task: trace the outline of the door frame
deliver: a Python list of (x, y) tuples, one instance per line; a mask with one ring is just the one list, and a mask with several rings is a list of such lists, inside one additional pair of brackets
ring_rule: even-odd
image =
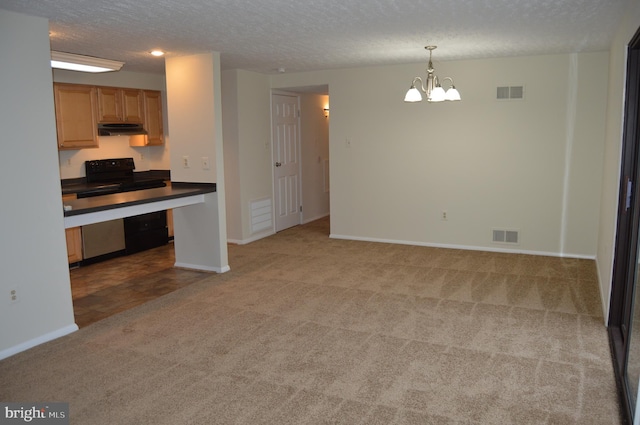
[[(616, 378), (622, 401), (622, 407), (628, 421), (632, 420), (635, 407), (630, 405), (628, 384), (625, 379), (629, 329), (633, 307), (634, 285), (638, 247), (638, 233), (640, 229), (640, 202), (639, 131), (638, 114), (640, 110), (640, 27), (629, 43), (627, 50), (627, 68), (625, 86), (625, 95), (624, 118), (618, 204), (617, 225), (608, 326), (608, 330)], [(632, 183), (631, 192), (627, 191), (629, 179)]]
[(297, 214), (298, 220), (297, 226), (303, 223), (303, 219), (303, 202), (302, 159), (301, 123), (300, 114), (301, 116), (300, 105), (300, 95), (294, 92), (278, 89), (272, 89), (270, 94), (271, 130), (271, 145), (270, 158), (272, 169), (271, 177), (272, 181), (272, 200), (273, 232), (276, 233), (278, 231), (276, 222), (277, 218), (276, 191), (276, 184), (274, 162), (274, 126), (273, 101), (273, 96), (277, 95), (295, 97), (297, 101), (297, 149), (298, 173), (299, 179), (298, 192), (299, 206)]

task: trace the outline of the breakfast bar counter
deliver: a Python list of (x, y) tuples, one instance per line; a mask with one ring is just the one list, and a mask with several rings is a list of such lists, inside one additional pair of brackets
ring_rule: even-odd
[(70, 228), (105, 221), (190, 205), (204, 202), (205, 195), (216, 192), (216, 183), (186, 183), (172, 182), (169, 186), (93, 197), (69, 200), (63, 202), (65, 228)]

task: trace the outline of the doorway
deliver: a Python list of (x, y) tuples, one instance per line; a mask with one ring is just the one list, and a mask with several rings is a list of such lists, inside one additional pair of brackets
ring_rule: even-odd
[(272, 149), (271, 153), (272, 169), (272, 178), (274, 230), (278, 232), (287, 228), (311, 222), (329, 215), (330, 211), (329, 161), (330, 157), (329, 146), (329, 89), (327, 85), (284, 88), (273, 90), (271, 95)]
[(300, 224), (301, 216), (301, 171), (300, 140), (300, 112), (299, 99), (298, 95), (280, 94), (273, 93), (272, 98), (272, 142), (275, 217), (275, 231), (278, 232)]
[(615, 372), (622, 398), (623, 409), (629, 422), (633, 422), (635, 409), (638, 399), (638, 390), (640, 379), (640, 291), (636, 290), (640, 274), (640, 131), (638, 118), (640, 111), (640, 28), (629, 43), (627, 59), (627, 71), (624, 124), (616, 240), (608, 330), (611, 342)]

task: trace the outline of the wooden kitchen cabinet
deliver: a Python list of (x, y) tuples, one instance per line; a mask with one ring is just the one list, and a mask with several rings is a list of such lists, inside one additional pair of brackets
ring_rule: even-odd
[(144, 119), (144, 109), (142, 91), (137, 89), (126, 89), (110, 87), (97, 87), (98, 105), (98, 122), (103, 123), (142, 123)]
[(66, 236), (66, 241), (68, 257), (68, 263), (70, 264), (82, 261), (83, 257), (82, 250), (82, 235), (80, 227), (73, 227), (65, 230)]
[(123, 115), (124, 122), (137, 123), (144, 123), (144, 102), (142, 90), (134, 89), (122, 89)]
[(166, 212), (167, 216), (167, 223), (168, 235), (170, 238), (174, 236), (173, 217), (173, 213), (172, 209), (168, 209)]
[[(79, 262), (83, 260), (82, 240), (82, 236), (81, 227), (76, 227), (72, 228), (65, 229), (66, 239), (67, 252), (68, 256), (68, 263), (70, 264)], [(62, 195), (63, 204), (67, 200), (76, 199), (76, 194), (70, 195)]]
[(98, 148), (98, 142), (96, 114), (97, 108), (97, 90), (94, 86), (54, 83), (54, 100), (55, 104), (57, 137), (59, 150), (90, 148)]
[(155, 146), (164, 144), (161, 91), (111, 87), (92, 86), (60, 83), (54, 83), (54, 92), (58, 141), (59, 150), (71, 149), (98, 148), (98, 134), (97, 127), (98, 123), (142, 123), (148, 136), (130, 136), (130, 146)]
[(148, 134), (147, 139), (147, 145), (160, 145), (164, 144), (163, 135), (162, 100), (160, 91), (154, 91), (144, 90), (143, 92), (145, 116), (144, 126)]
[(163, 145), (164, 142), (163, 135), (162, 100), (160, 91), (142, 90), (142, 94), (144, 109), (144, 117), (143, 126), (147, 133), (147, 136), (130, 136), (130, 146), (156, 146)]

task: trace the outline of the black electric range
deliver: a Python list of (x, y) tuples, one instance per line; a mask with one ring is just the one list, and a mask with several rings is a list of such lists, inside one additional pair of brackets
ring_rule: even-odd
[(134, 173), (135, 167), (133, 158), (117, 158), (115, 159), (105, 159), (85, 161), (86, 180), (87, 184), (86, 188), (77, 193), (77, 198), (84, 198), (109, 194), (161, 187), (167, 186), (163, 179), (140, 177)]
[[(166, 211), (159, 211), (136, 216), (83, 226), (83, 249), (85, 256), (83, 263), (87, 264), (117, 255), (130, 254), (162, 245), (168, 243), (168, 235)], [(162, 187), (166, 186), (164, 179), (158, 178), (139, 177), (146, 175), (134, 173), (135, 167), (133, 158), (118, 158), (85, 161), (86, 181), (86, 186), (81, 190), (77, 192), (77, 198), (83, 198)], [(91, 258), (86, 254), (91, 253)]]

